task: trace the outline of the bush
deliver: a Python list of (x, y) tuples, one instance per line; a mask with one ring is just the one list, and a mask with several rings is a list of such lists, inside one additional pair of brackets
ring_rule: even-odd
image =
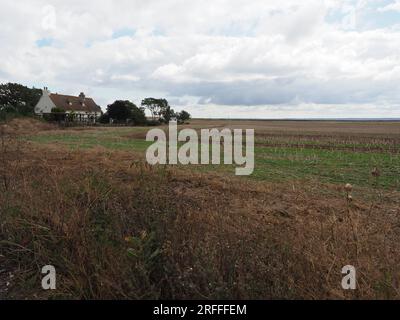
[(50, 122), (59, 122), (64, 121), (67, 119), (67, 115), (64, 109), (58, 108), (53, 108), (50, 114), (46, 114), (42, 117), (46, 120)]
[(159, 126), (161, 123), (159, 120), (147, 120), (147, 126)]
[(108, 114), (109, 113), (103, 113), (100, 117), (98, 121), (103, 124), (109, 124), (110, 122), (110, 118)]

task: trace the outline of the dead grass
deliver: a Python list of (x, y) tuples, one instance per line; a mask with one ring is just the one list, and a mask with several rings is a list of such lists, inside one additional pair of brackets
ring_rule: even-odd
[(285, 134), (285, 133), (300, 134), (316, 134), (341, 135), (345, 134), (354, 135), (383, 135), (387, 136), (392, 135), (400, 135), (400, 123), (395, 121), (391, 122), (387, 121), (383, 122), (377, 121), (358, 122), (346, 121), (308, 121), (258, 120), (195, 120), (190, 120), (190, 127), (205, 127), (214, 128), (218, 127), (241, 128), (252, 128), (261, 133), (275, 133), (279, 132)]
[(5, 124), (5, 123), (0, 124), (1, 129), (5, 135), (29, 135), (44, 131), (50, 130), (54, 130), (58, 127), (52, 124), (46, 123), (46, 122), (31, 118), (15, 118), (9, 122)]
[[(10, 137), (2, 150), (1, 173), (7, 184), (0, 184), (0, 258), (7, 274), (12, 273), (13, 279), (0, 277), (0, 281), (10, 282), (4, 298), (132, 299), (294, 299), (342, 299), (363, 298), (370, 299), (399, 299), (400, 260), (399, 235), (400, 198), (398, 192), (354, 196), (354, 201), (349, 203), (342, 188), (325, 184), (271, 183), (248, 181), (216, 174), (191, 173), (170, 167), (150, 167), (130, 153), (100, 149), (72, 151), (56, 147), (39, 149)], [(341, 289), (341, 268), (348, 264), (356, 266), (358, 273), (358, 291), (346, 292)], [(41, 266), (53, 264), (58, 272), (57, 291), (46, 292), (41, 289)]]

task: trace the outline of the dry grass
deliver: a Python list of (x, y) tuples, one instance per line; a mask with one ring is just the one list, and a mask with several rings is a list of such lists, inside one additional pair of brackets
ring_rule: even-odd
[(25, 134), (31, 135), (40, 132), (57, 129), (57, 125), (50, 124), (45, 122), (30, 118), (16, 118), (5, 124), (1, 124), (1, 129), (4, 134), (15, 136), (18, 135), (27, 135)]
[[(98, 149), (74, 151), (56, 147), (33, 147), (7, 135), (2, 148), (0, 198), (0, 261), (5, 270), (0, 277), (0, 290), (6, 298), (139, 299), (156, 298), (171, 299), (244, 299), (300, 298), (304, 299), (399, 298), (400, 261), (399, 234), (400, 198), (397, 192), (355, 196), (352, 202), (347, 201), (345, 189), (325, 184), (272, 183), (249, 181), (216, 174), (191, 173), (171, 167), (149, 167), (131, 153)], [(350, 263), (358, 270), (358, 291), (346, 292), (341, 289), (341, 268)], [(41, 290), (41, 266), (53, 264), (58, 272), (57, 290), (49, 292)], [(11, 282), (5, 293), (5, 282)]]
[(338, 121), (283, 121), (279, 120), (275, 121), (267, 120), (192, 120), (190, 123), (190, 127), (208, 127), (212, 128), (219, 127), (242, 128), (253, 128), (260, 133), (274, 133), (279, 132), (283, 133), (308, 134), (326, 134), (330, 135), (335, 134), (344, 135), (342, 134), (371, 135), (400, 135), (400, 127), (399, 122), (388, 122), (370, 121), (366, 122)]

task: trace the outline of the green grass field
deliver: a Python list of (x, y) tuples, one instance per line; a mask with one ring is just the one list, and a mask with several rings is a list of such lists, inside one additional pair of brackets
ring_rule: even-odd
[[(317, 181), (336, 184), (352, 183), (360, 187), (368, 187), (400, 190), (400, 154), (396, 144), (391, 141), (385, 144), (370, 140), (364, 137), (360, 138), (356, 135), (351, 139), (339, 139), (335, 136), (326, 136), (319, 138), (313, 135), (305, 136), (286, 136), (277, 134), (268, 139), (258, 136), (256, 130), (255, 169), (251, 178), (275, 182), (279, 181), (298, 180)], [(145, 154), (146, 148), (152, 144), (137, 135), (144, 135), (149, 128), (115, 128), (106, 129), (75, 131), (59, 131), (41, 134), (27, 138), (30, 141), (42, 144), (49, 144), (63, 146), (73, 149), (88, 149), (96, 147), (103, 147), (110, 150), (122, 150)], [(198, 170), (217, 170), (234, 174), (234, 166), (199, 166), (189, 167)], [(378, 179), (371, 176), (371, 172), (375, 166), (380, 169), (381, 175)]]

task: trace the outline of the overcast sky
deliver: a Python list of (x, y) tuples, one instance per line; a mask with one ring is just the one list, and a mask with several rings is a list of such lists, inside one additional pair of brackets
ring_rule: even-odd
[(207, 1), (173, 0), (57, 0), (53, 1), (31, 0), (0, 0), (0, 82), (12, 81), (42, 88), (47, 85), (52, 92), (78, 95), (82, 91), (91, 96), (103, 107), (117, 99), (130, 99), (138, 105), (143, 97), (166, 97), (176, 110), (186, 109), (196, 117), (296, 118), (317, 117), (400, 117), (400, 0), (250, 0), (219, 0)]

